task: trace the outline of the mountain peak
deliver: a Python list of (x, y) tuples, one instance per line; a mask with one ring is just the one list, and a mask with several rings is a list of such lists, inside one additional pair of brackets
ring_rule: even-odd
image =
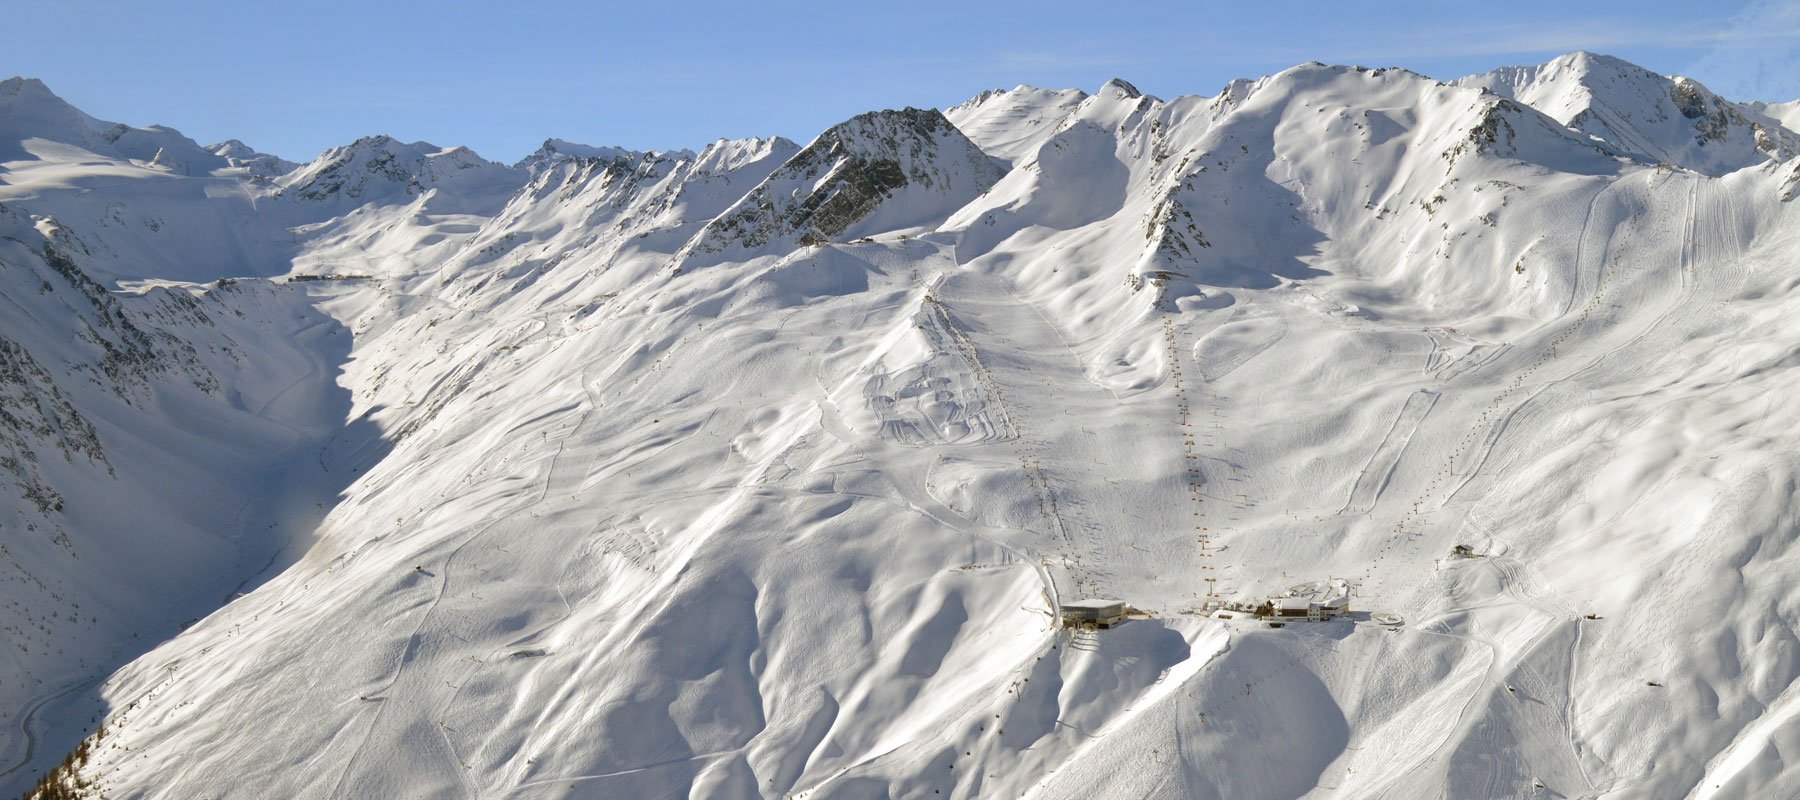
[(1614, 56), (1585, 50), (1575, 50), (1551, 60), (1548, 64), (1591, 70), (1600, 69), (1646, 73), (1650, 71), (1636, 64)]
[(589, 159), (612, 160), (622, 158), (631, 159), (640, 156), (639, 152), (620, 147), (587, 145), (556, 138), (547, 138), (537, 150), (515, 163), (515, 167), (536, 171), (552, 165), (575, 159)]
[(732, 139), (719, 138), (698, 154), (688, 154), (695, 162), (695, 171), (706, 173), (726, 173), (739, 168), (745, 164), (778, 154), (784, 161), (802, 148), (799, 144), (780, 136)]
[(846, 146), (871, 142), (873, 136), (878, 146), (894, 146), (904, 137), (928, 137), (947, 130), (954, 130), (954, 126), (938, 109), (901, 108), (867, 112), (855, 116), (828, 129), (816, 139), (814, 145), (822, 142)]
[(91, 117), (53, 93), (42, 81), (35, 78), (13, 77), (0, 82), (0, 161), (28, 157), (22, 143), (29, 139), (41, 139), (81, 148), (102, 156), (117, 157), (118, 153), (111, 146), (112, 140), (101, 135), (108, 127), (121, 127)]
[(1134, 85), (1120, 78), (1114, 77), (1105, 82), (1100, 89), (1100, 93), (1116, 93), (1124, 99), (1136, 99), (1142, 96), (1142, 92), (1137, 89)]
[(1022, 84), (1010, 90), (989, 90), (946, 111), (944, 116), (988, 154), (1015, 161), (1034, 151), (1044, 138), (1054, 133), (1058, 123), (1070, 115), (1089, 95), (1078, 89), (1049, 90)]
[(1800, 149), (1800, 138), (1779, 127), (1758, 121), (1754, 113), (1711, 92), (1694, 79), (1664, 76), (1620, 58), (1577, 50), (1540, 65), (1512, 66), (1458, 80), (1457, 85), (1485, 89), (1532, 107), (1571, 128), (1646, 159), (1718, 175), (1781, 158)]
[(205, 151), (224, 159), (229, 167), (243, 169), (250, 175), (258, 179), (268, 179), (296, 170), (300, 165), (270, 154), (260, 152), (238, 139), (233, 138), (203, 147)]
[(142, 165), (187, 174), (204, 174), (225, 165), (225, 161), (172, 128), (156, 125), (141, 127), (95, 119), (55, 94), (42, 81), (34, 78), (14, 77), (0, 81), (0, 161), (36, 157), (48, 151), (27, 143), (34, 139), (72, 147), (101, 158), (136, 161)]
[(41, 79), (18, 76), (0, 80), (0, 97), (31, 96), (33, 95), (59, 99)]
[(736, 248), (756, 249), (792, 237), (805, 244), (936, 224), (993, 185), (1003, 175), (1001, 166), (959, 131), (940, 110), (910, 108), (863, 113), (827, 129), (728, 210), (703, 228), (677, 258), (678, 263), (697, 254), (713, 254)]
[(489, 161), (464, 146), (442, 148), (427, 142), (403, 143), (388, 135), (378, 134), (359, 138), (348, 145), (332, 148), (311, 162), (283, 176), (281, 194), (317, 203), (329, 200), (359, 204), (390, 196), (422, 194), (435, 185), (452, 179), (480, 196), (518, 188), (525, 172)]
[(205, 148), (221, 156), (250, 156), (263, 155), (239, 139), (231, 138), (213, 144)]

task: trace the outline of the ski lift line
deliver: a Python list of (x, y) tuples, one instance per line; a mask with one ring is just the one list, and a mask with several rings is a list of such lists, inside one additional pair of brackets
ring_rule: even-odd
[[(1209, 528), (1206, 522), (1205, 490), (1199, 455), (1196, 448), (1203, 437), (1195, 435), (1191, 418), (1192, 402), (1182, 376), (1179, 335), (1171, 311), (1166, 308), (1162, 321), (1176, 405), (1177, 433), (1182, 444), (1187, 494), (1197, 532), (1196, 541), (1203, 580), (1207, 585), (1205, 598), (1210, 601), (1219, 597), (1216, 577), (1212, 573), (1216, 572)], [(1210, 411), (1216, 417), (1216, 407)]]
[[(1077, 520), (1073, 527), (1066, 518), (1064, 507), (1046, 471), (1032, 454), (1046, 450), (1041, 443), (1031, 441), (1029, 426), (1017, 418), (1015, 409), (1007, 404), (1005, 389), (980, 357), (979, 348), (957, 324), (944, 303), (935, 296), (926, 295), (925, 304), (937, 311), (937, 320), (961, 353), (984, 390), (989, 393), (1000, 410), (1022, 468), (1038, 499), (1038, 511), (1050, 525), (1057, 542), (1054, 554), (1078, 593), (1103, 594), (1101, 578), (1104, 574), (1091, 570), (1075, 552), (1077, 544), (1073, 529), (1094, 530), (1095, 525)], [(1036, 373), (1029, 365), (1020, 365), (1022, 372)], [(1046, 376), (1038, 376), (1053, 389), (1055, 384)], [(1047, 325), (1050, 321), (1037, 312)], [(1088, 552), (1099, 555), (1091, 546)]]

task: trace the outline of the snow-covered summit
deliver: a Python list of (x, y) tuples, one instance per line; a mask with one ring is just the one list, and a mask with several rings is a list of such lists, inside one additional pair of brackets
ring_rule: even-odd
[(27, 143), (33, 140), (78, 147), (102, 155), (118, 155), (101, 133), (110, 126), (82, 112), (56, 95), (40, 80), (33, 78), (13, 77), (0, 81), (0, 162), (42, 157), (39, 153), (28, 152)]
[(1773, 103), (1757, 101), (1746, 103), (1745, 107), (1774, 120), (1784, 127), (1791, 131), (1800, 132), (1800, 99), (1786, 102)]
[(300, 203), (326, 207), (339, 213), (370, 202), (399, 200), (405, 202), (439, 187), (478, 203), (503, 199), (525, 182), (527, 172), (484, 159), (466, 147), (442, 148), (426, 142), (403, 143), (387, 135), (375, 135), (327, 151), (313, 161), (277, 179), (281, 195)]
[(1121, 100), (1135, 100), (1145, 96), (1137, 87), (1124, 79), (1115, 77), (1106, 81), (1096, 94), (1101, 95), (1112, 95)]
[(721, 214), (802, 149), (799, 144), (780, 136), (716, 140), (690, 159), (687, 174), (664, 204), (663, 221), (672, 224), (711, 220)]
[(229, 139), (203, 148), (215, 155), (225, 159), (230, 167), (244, 170), (247, 174), (264, 178), (270, 178), (286, 174), (302, 166), (274, 155), (260, 152), (237, 139)]
[(158, 125), (138, 127), (96, 119), (63, 100), (39, 79), (15, 77), (0, 81), (0, 162), (19, 160), (80, 160), (84, 155), (128, 161), (185, 175), (205, 175), (227, 163), (174, 129)]
[(619, 159), (633, 160), (643, 154), (639, 152), (620, 147), (587, 145), (549, 137), (537, 150), (518, 161), (512, 166), (535, 172), (570, 159), (592, 159), (611, 161)]
[(774, 243), (819, 243), (936, 224), (993, 185), (1003, 174), (1001, 162), (983, 152), (938, 110), (907, 108), (863, 114), (829, 128), (700, 232), (685, 251), (693, 255), (719, 254), (733, 248), (752, 252)]
[(1057, 124), (1089, 96), (1079, 89), (1048, 90), (1021, 84), (1011, 90), (989, 90), (944, 112), (946, 117), (989, 154), (1014, 161), (1036, 149), (1043, 139), (1053, 134)]
[(1716, 175), (1800, 154), (1800, 137), (1779, 125), (1760, 121), (1744, 107), (1720, 97), (1696, 81), (1680, 77), (1666, 77), (1617, 58), (1585, 52), (1573, 52), (1541, 65), (1508, 67), (1457, 81), (1461, 85), (1486, 89), (1528, 105), (1574, 129), (1651, 160)]
[(697, 171), (708, 173), (719, 173), (732, 171), (748, 163), (777, 155), (784, 161), (800, 150), (801, 146), (783, 136), (732, 139), (720, 138), (711, 143), (696, 156), (690, 155), (695, 160), (694, 167)]

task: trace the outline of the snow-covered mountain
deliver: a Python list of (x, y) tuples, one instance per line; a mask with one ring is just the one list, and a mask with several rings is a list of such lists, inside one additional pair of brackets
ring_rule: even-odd
[(986, 92), (945, 112), (958, 129), (977, 142), (984, 152), (1011, 161), (1034, 151), (1044, 138), (1053, 134), (1058, 126), (1088, 95), (1079, 89), (1047, 90), (1022, 85), (1012, 90), (994, 90)]
[(525, 180), (525, 170), (490, 162), (463, 147), (442, 148), (424, 142), (402, 143), (387, 136), (370, 136), (326, 152), (315, 160), (277, 179), (278, 197), (316, 208), (313, 217), (337, 217), (368, 204), (386, 204), (397, 199), (431, 195), (441, 204), (448, 204), (474, 212), (492, 213), (492, 207), (510, 197)]
[(1530, 105), (1572, 128), (1646, 158), (1717, 176), (1768, 161), (1786, 161), (1800, 154), (1800, 141), (1777, 110), (1768, 116), (1718, 96), (1696, 81), (1680, 77), (1665, 77), (1616, 58), (1577, 51), (1540, 66), (1511, 67), (1463, 79), (1459, 84), (1487, 89)]
[(59, 160), (73, 147), (92, 155), (134, 162), (182, 175), (203, 175), (228, 164), (222, 155), (201, 146), (171, 128), (155, 125), (142, 128), (97, 120), (59, 99), (40, 80), (15, 77), (0, 82), (0, 148), (0, 160)]
[(1745, 104), (1746, 108), (1774, 119), (1790, 131), (1800, 129), (1800, 101), (1791, 101), (1783, 103), (1775, 103), (1753, 102)]
[(933, 226), (992, 186), (1004, 174), (999, 164), (968, 139), (938, 110), (908, 109), (867, 113), (828, 129), (705, 226), (677, 257), (686, 264), (730, 257), (749, 259), (759, 252), (790, 254), (797, 245), (822, 245), (834, 237), (840, 240)]
[[(949, 109), (862, 113), (803, 145), (777, 137), (718, 141), (701, 151), (642, 152), (553, 141), (513, 166), (458, 149), (371, 136), (296, 165), (232, 140), (204, 149), (174, 131), (94, 121), (30, 79), (0, 82), (0, 698), (0, 791), (49, 786), (105, 797), (1782, 797), (1800, 792), (1795, 592), (1796, 372), (1800, 165), (1790, 107), (1740, 104), (1601, 55), (1582, 54), (1444, 83), (1404, 70), (1308, 64), (1201, 96), (1156, 99), (1117, 79), (1092, 91), (996, 90)], [(1272, 626), (1236, 608), (1326, 590), (1351, 593), (1348, 619)], [(1119, 598), (1137, 613), (1107, 631), (1057, 627), (1063, 602)]]
[(271, 178), (289, 173), (296, 169), (299, 165), (269, 154), (260, 153), (238, 139), (230, 139), (205, 148), (215, 155), (224, 158), (230, 167), (244, 170), (246, 174), (254, 178)]

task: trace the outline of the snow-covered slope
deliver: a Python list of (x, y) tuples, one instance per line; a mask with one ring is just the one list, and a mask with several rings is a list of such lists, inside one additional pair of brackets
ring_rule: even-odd
[[(12, 202), (0, 211), (0, 276), (6, 286), (0, 315), (0, 489), (8, 499), (0, 513), (4, 647), (0, 649), (0, 689), (9, 722), (0, 768), (11, 786), (32, 775), (54, 741), (90, 728), (87, 692), (105, 671), (215, 609), (267, 571), (297, 559), (325, 507), (353, 474), (331, 447), (373, 456), (381, 452), (378, 431), (349, 417), (348, 396), (332, 381), (351, 340), (339, 322), (319, 309), (303, 284), (282, 285), (251, 277), (206, 285), (142, 282), (122, 291), (107, 290), (86, 267), (109, 231), (100, 225), (83, 234), (48, 217), (24, 214)], [(170, 236), (183, 236), (180, 209), (165, 208)]]
[[(111, 153), (61, 161), (36, 133), (6, 170), (1, 374), (17, 470), (9, 470), (4, 621), (21, 636), (0, 689), (17, 722), (0, 733), (0, 777), (18, 790), (89, 736), (77, 767), (53, 779), (108, 796), (1340, 798), (1788, 796), (1798, 791), (1793, 591), (1796, 388), (1796, 159), (1743, 136), (1783, 136), (1776, 112), (1694, 94), (1727, 134), (1696, 143), (1672, 82), (1604, 58), (1575, 53), (1551, 64), (1447, 85), (1404, 70), (1305, 65), (1204, 96), (1156, 99), (1118, 80), (1094, 90), (994, 92), (942, 113), (912, 109), (858, 115), (803, 147), (779, 138), (717, 142), (700, 152), (638, 153), (556, 142), (511, 168), (459, 151), (369, 138), (267, 180), (235, 146), (217, 174), (190, 175)], [(1281, 627), (1214, 609), (1336, 579), (1352, 591), (1350, 619)], [(1112, 630), (1071, 632), (1052, 623), (1064, 600), (1118, 597), (1142, 613)], [(159, 198), (166, 240), (109, 221), (111, 191)], [(235, 272), (207, 236), (216, 213), (244, 213)]]
[(1784, 161), (1800, 155), (1800, 138), (1778, 112), (1767, 116), (1718, 96), (1693, 79), (1664, 77), (1619, 59), (1577, 51), (1540, 66), (1510, 67), (1462, 79), (1459, 84), (1487, 89), (1530, 105), (1575, 129), (1652, 160), (1688, 168), (1715, 176), (1772, 160)]
[(1087, 98), (1087, 94), (1077, 89), (1048, 90), (1022, 85), (1010, 90), (991, 90), (946, 111), (944, 115), (985, 152), (1011, 161), (1035, 151), (1044, 138), (1054, 134), (1057, 126), (1074, 108)]
[(0, 82), (0, 161), (33, 160), (59, 160), (68, 157), (70, 147), (94, 156), (124, 159), (183, 175), (204, 175), (228, 165), (224, 158), (165, 126), (136, 127), (100, 121), (85, 114), (54, 95), (40, 80), (14, 77)]
[(1800, 130), (1800, 100), (1781, 103), (1775, 103), (1753, 102), (1745, 104), (1750, 109), (1773, 119), (1791, 131)]

